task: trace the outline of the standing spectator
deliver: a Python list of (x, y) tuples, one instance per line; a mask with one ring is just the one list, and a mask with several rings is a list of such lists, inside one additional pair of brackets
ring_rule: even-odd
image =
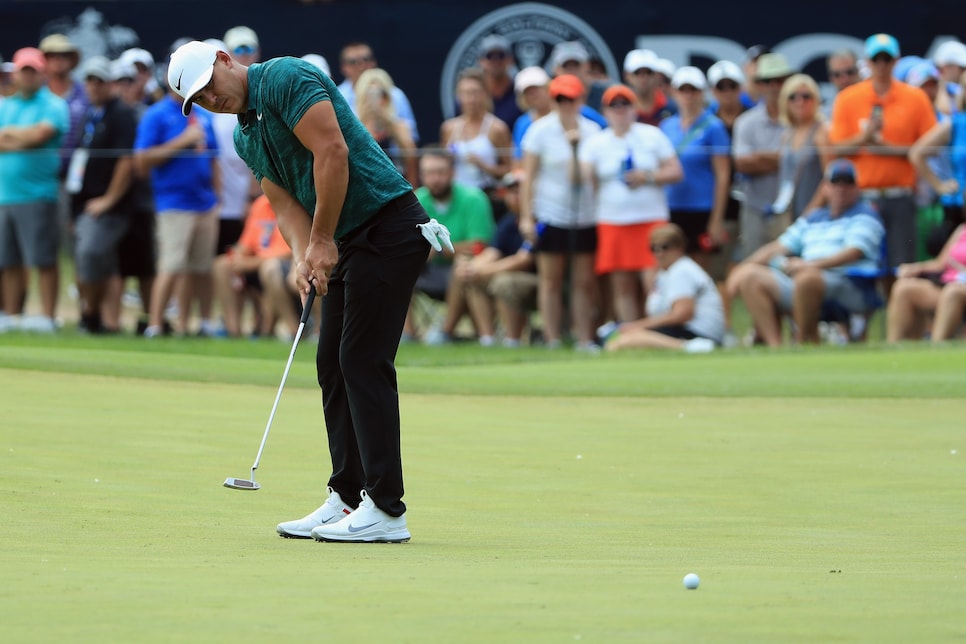
[(794, 73), (782, 55), (769, 53), (760, 55), (756, 64), (755, 86), (761, 91), (761, 102), (737, 118), (734, 127), (734, 143), (732, 152), (738, 177), (733, 191), (742, 204), (739, 216), (739, 239), (738, 258), (746, 258), (763, 245), (775, 239), (791, 222), (787, 214), (777, 214), (772, 211), (772, 205), (777, 198), (778, 186), (779, 151), (785, 127), (779, 120), (779, 95), (784, 81)]
[(158, 83), (154, 76), (155, 68), (155, 62), (153, 57), (147, 50), (140, 48), (131, 48), (124, 51), (118, 59), (120, 66), (129, 69), (133, 68), (134, 72), (132, 79), (132, 85), (125, 99), (128, 103), (141, 103), (145, 106), (152, 104), (163, 98), (165, 91)]
[(762, 92), (763, 86), (758, 83), (758, 63), (760, 58), (764, 55), (771, 53), (771, 49), (765, 45), (760, 44), (749, 47), (746, 51), (742, 67), (746, 82), (743, 88), (743, 100), (749, 108), (758, 104), (762, 98)]
[[(370, 45), (364, 42), (354, 41), (343, 46), (340, 55), (340, 70), (344, 77), (344, 81), (337, 87), (351, 107), (356, 105), (354, 86), (359, 77), (365, 70), (378, 67), (378, 63)], [(397, 116), (408, 122), (414, 141), (418, 144), (420, 139), (413, 111), (409, 100), (404, 92), (398, 86), (394, 86), (391, 97)]]
[(584, 44), (579, 41), (565, 41), (556, 44), (552, 50), (548, 61), (548, 65), (554, 77), (564, 74), (576, 75), (584, 87), (584, 95), (581, 110), (581, 115), (596, 122), (602, 127), (606, 127), (606, 121), (599, 111), (603, 92), (609, 84), (591, 80), (590, 74), (590, 55)]
[(514, 124), (512, 132), (514, 166), (519, 164), (522, 157), (521, 142), (526, 131), (533, 122), (549, 113), (553, 109), (553, 104), (548, 88), (550, 77), (542, 67), (533, 66), (519, 70), (514, 79), (517, 101), (523, 112)]
[[(460, 255), (473, 255), (479, 252), (493, 235), (494, 220), (489, 200), (480, 188), (455, 181), (455, 164), (452, 154), (444, 148), (434, 147), (425, 150), (420, 160), (420, 177), (423, 185), (414, 192), (429, 216), (449, 229), (454, 252), (433, 252), (415, 285), (415, 291), (425, 291), (436, 295), (445, 294), (446, 312), (442, 327), (430, 329), (424, 337), (425, 344), (440, 345), (450, 341), (460, 320), (469, 312), (466, 293), (452, 278), (454, 257)], [(481, 344), (493, 344), (493, 335), (480, 335)], [(405, 332), (414, 337), (412, 323), (410, 319)]]
[[(46, 66), (44, 54), (37, 48), (22, 48), (13, 54), (14, 79), (18, 92), (0, 103), (0, 277), (2, 281), (3, 315), (0, 319), (0, 332), (21, 326), (25, 329), (51, 333), (56, 330), (55, 317), (59, 283), (57, 213), (61, 144), (69, 128), (69, 109), (67, 103), (46, 87), (44, 73)], [(18, 320), (23, 311), (25, 287), (24, 266), (37, 269), (43, 314), (42, 318)]]
[(679, 349), (691, 353), (711, 352), (722, 340), (724, 332), (723, 308), (718, 291), (709, 275), (686, 254), (686, 240), (683, 231), (674, 223), (659, 226), (651, 235), (650, 248), (657, 259), (659, 270), (654, 291), (648, 296), (646, 317), (618, 325), (604, 346), (609, 351), (631, 348)]
[(565, 271), (570, 267), (569, 292), (571, 320), (577, 340), (575, 348), (580, 351), (596, 351), (594, 332), (596, 282), (594, 272), (594, 259), (597, 245), (592, 192), (582, 182), (578, 158), (578, 145), (600, 130), (600, 126), (580, 114), (585, 90), (579, 77), (564, 73), (551, 81), (549, 91), (556, 104), (556, 110), (532, 124), (522, 141), (524, 180), (521, 191), (520, 231), (536, 247), (539, 282), (538, 299), (547, 347), (556, 348), (562, 344)]
[(653, 51), (644, 49), (634, 49), (627, 53), (623, 62), (624, 80), (635, 92), (639, 122), (657, 126), (665, 119), (677, 113), (678, 109), (676, 105), (659, 86), (663, 83), (657, 78), (660, 73), (661, 64), (658, 57)]
[(772, 209), (777, 214), (788, 212), (792, 220), (819, 205), (823, 197), (820, 190), (825, 166), (829, 160), (827, 128), (823, 121), (819, 108), (820, 93), (817, 83), (807, 74), (792, 75), (783, 85), (779, 97), (779, 121), (786, 127), (779, 152), (779, 191)]
[(662, 131), (654, 126), (636, 122), (635, 94), (627, 85), (612, 85), (603, 95), (603, 108), (609, 127), (591, 136), (580, 148), (580, 159), (590, 177), (596, 198), (597, 244), (595, 267), (597, 275), (608, 275), (617, 321), (629, 321), (643, 317), (645, 297), (652, 285), (657, 262), (649, 250), (651, 232), (668, 221), (669, 211), (663, 185), (681, 181), (683, 172), (672, 143)]
[(261, 56), (260, 43), (256, 32), (249, 27), (245, 26), (236, 26), (227, 30), (222, 39), (228, 53), (234, 58), (244, 65), (249, 65), (259, 61)]
[(941, 79), (941, 90), (938, 95), (940, 110), (946, 114), (951, 114), (960, 108), (961, 98), (963, 91), (961, 85), (961, 79), (966, 67), (966, 44), (955, 40), (950, 40), (941, 44), (934, 53), (933, 60), (940, 73)]
[(852, 49), (839, 49), (829, 54), (826, 60), (826, 65), (828, 77), (834, 88), (834, 94), (828, 97), (828, 101), (824, 104), (823, 109), (826, 119), (830, 119), (835, 98), (839, 92), (859, 81), (858, 57)]
[(116, 313), (105, 323), (101, 313), (106, 301), (109, 279), (119, 274), (119, 245), (130, 227), (136, 195), (132, 190), (134, 173), (132, 155), (137, 125), (134, 111), (113, 93), (111, 62), (99, 55), (87, 60), (82, 67), (86, 92), (91, 106), (81, 123), (82, 136), (74, 153), (65, 187), (72, 196), (72, 214), (74, 219), (76, 271), (81, 304), (80, 328), (90, 333), (118, 332), (120, 324)]
[(398, 117), (391, 99), (392, 90), (395, 86), (389, 74), (379, 68), (371, 68), (362, 73), (355, 85), (357, 105), (353, 107), (360, 120), (383, 150), (390, 156), (397, 168), (413, 186), (418, 185), (418, 153), (408, 122)]
[[(829, 138), (836, 154), (852, 159), (856, 166), (863, 195), (872, 201), (881, 216), (886, 229), (887, 267), (892, 268), (916, 260), (917, 244), (916, 204), (914, 192), (917, 178), (915, 169), (907, 157), (910, 146), (936, 124), (937, 120), (933, 107), (925, 93), (893, 78), (893, 69), (899, 54), (899, 43), (889, 34), (875, 34), (865, 41), (865, 52), (871, 71), (871, 77), (843, 90), (836, 99)], [(890, 271), (885, 280), (887, 293), (894, 279)]]
[(162, 333), (165, 308), (173, 293), (179, 292), (178, 322), (175, 330), (183, 334), (188, 332), (191, 293), (196, 293), (200, 302), (201, 334), (212, 334), (216, 331), (211, 320), (213, 293), (211, 273), (217, 239), (217, 146), (209, 112), (197, 110), (187, 118), (182, 113), (182, 100), (173, 87), (167, 97), (148, 108), (137, 128), (135, 164), (141, 174), (150, 173), (154, 193), (159, 254), (158, 269), (152, 293), (149, 325), (144, 332), (144, 337), (154, 337)]
[(461, 115), (445, 120), (440, 127), (440, 140), (453, 154), (455, 161), (455, 180), (459, 183), (476, 187), (488, 192), (492, 191), (496, 183), (511, 167), (511, 143), (509, 127), (492, 113), (492, 102), (487, 92), (483, 74), (476, 68), (467, 68), (459, 74), (456, 87), (456, 97), (462, 109)]
[(482, 39), (480, 46), (480, 53), (478, 59), (478, 64), (483, 73), (484, 83), (493, 105), (492, 110), (496, 117), (501, 119), (511, 130), (522, 111), (517, 102), (514, 87), (514, 78), (511, 72), (514, 62), (511, 43), (507, 38), (498, 34), (490, 34)]
[(705, 270), (709, 268), (712, 252), (717, 251), (726, 240), (724, 220), (731, 174), (730, 152), (731, 142), (723, 123), (705, 108), (704, 93), (708, 85), (704, 75), (697, 67), (685, 66), (675, 72), (672, 82), (679, 108), (679, 113), (664, 120), (660, 127), (672, 143), (683, 168), (683, 181), (668, 184), (665, 189), (670, 210), (670, 221), (682, 229), (687, 241), (687, 252)]
[(89, 104), (83, 83), (75, 80), (72, 74), (80, 62), (80, 53), (75, 44), (64, 34), (52, 34), (41, 40), (39, 48), (44, 54), (47, 65), (46, 76), (48, 89), (68, 102), (70, 113), (70, 128), (64, 140), (62, 153), (66, 162), (81, 136), (79, 125), (81, 120), (87, 112)]

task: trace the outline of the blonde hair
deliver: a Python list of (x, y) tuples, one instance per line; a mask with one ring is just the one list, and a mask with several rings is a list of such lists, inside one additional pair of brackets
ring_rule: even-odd
[(462, 70), (458, 75), (456, 83), (457, 89), (462, 81), (467, 80), (474, 81), (478, 83), (483, 92), (485, 109), (488, 112), (492, 112), (494, 108), (492, 97), (488, 91), (485, 79), (485, 75), (481, 69), (474, 67), (470, 67)]
[(674, 248), (681, 249), (686, 249), (686, 237), (681, 227), (676, 224), (668, 222), (654, 229), (650, 234), (650, 243), (657, 243), (666, 244)]
[(789, 98), (799, 86), (805, 85), (810, 93), (813, 94), (816, 107), (814, 121), (821, 121), (825, 118), (820, 108), (821, 95), (818, 84), (812, 77), (806, 74), (799, 73), (791, 76), (784, 82), (780, 91), (778, 101), (778, 108), (779, 112), (778, 117), (779, 122), (787, 126), (795, 125), (791, 120), (788, 107)]
[(383, 116), (395, 122), (396, 116), (395, 107), (391, 97), (394, 84), (389, 74), (381, 68), (372, 68), (363, 72), (356, 81), (354, 85), (356, 112), (360, 120), (364, 122), (371, 114), (371, 107), (369, 102), (366, 98), (371, 90), (379, 90), (386, 99), (381, 105)]

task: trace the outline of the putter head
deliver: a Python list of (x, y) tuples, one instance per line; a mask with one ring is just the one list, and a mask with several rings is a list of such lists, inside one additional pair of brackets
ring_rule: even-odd
[(224, 486), (229, 488), (243, 490), (256, 490), (260, 489), (260, 485), (253, 480), (249, 480), (231, 477), (229, 477), (224, 481)]

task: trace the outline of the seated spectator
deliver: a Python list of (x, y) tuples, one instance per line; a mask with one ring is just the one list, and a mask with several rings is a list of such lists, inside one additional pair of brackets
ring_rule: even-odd
[(799, 342), (815, 343), (819, 341), (818, 324), (824, 302), (833, 302), (851, 313), (862, 313), (868, 310), (868, 290), (863, 283), (848, 276), (845, 269), (860, 269), (876, 273), (885, 232), (881, 221), (873, 206), (861, 198), (855, 166), (848, 160), (840, 159), (828, 164), (825, 186), (827, 206), (816, 208), (796, 220), (778, 239), (763, 246), (735, 268), (728, 280), (727, 287), (731, 297), (740, 295), (750, 313), (760, 339), (769, 346), (780, 346), (782, 342), (780, 312), (792, 313)]
[(507, 174), (502, 181), (504, 201), (508, 211), (500, 220), (490, 245), (474, 256), (457, 259), (452, 277), (456, 288), (464, 287), (467, 291), (466, 298), (482, 345), (487, 346), (494, 343), (494, 307), (498, 311), (504, 334), (503, 345), (512, 348), (520, 346), (522, 333), (526, 325), (527, 312), (535, 310), (538, 280), (530, 244), (525, 243), (519, 229), (519, 185), (523, 172), (518, 170)]
[[(441, 327), (430, 329), (423, 340), (428, 344), (442, 344), (451, 340), (458, 322), (468, 312), (464, 289), (456, 288), (451, 279), (454, 255), (476, 255), (493, 235), (494, 222), (489, 198), (481, 189), (454, 181), (454, 156), (447, 150), (438, 146), (425, 149), (420, 160), (420, 178), (423, 185), (414, 192), (429, 216), (448, 228), (455, 253), (431, 251), (427, 264), (414, 289), (438, 298), (445, 297), (446, 315)], [(404, 338), (415, 338), (415, 327), (410, 314), (404, 328)]]
[(617, 325), (605, 343), (605, 349), (609, 351), (631, 348), (677, 349), (693, 353), (710, 352), (721, 342), (724, 334), (724, 312), (721, 298), (713, 280), (695, 261), (686, 255), (687, 241), (684, 232), (678, 225), (668, 223), (654, 230), (650, 237), (651, 250), (657, 259), (659, 269), (654, 290), (647, 299), (647, 317)]
[(290, 259), (291, 251), (278, 228), (275, 214), (266, 196), (261, 194), (252, 204), (237, 245), (215, 258), (213, 266), (213, 277), (216, 296), (221, 308), (227, 335), (238, 338), (241, 334), (241, 323), (242, 305), (246, 291), (253, 291), (259, 304), (260, 327), (255, 331), (260, 335), (271, 335), (274, 324), (274, 316), (264, 316), (265, 307), (262, 303), (262, 288), (260, 277), (265, 260), (276, 258)]
[(929, 315), (933, 316), (931, 338), (934, 343), (954, 338), (962, 326), (966, 309), (966, 224), (961, 224), (956, 229), (938, 256), (926, 261), (900, 265), (887, 310), (887, 338), (890, 343), (906, 339), (922, 339), (929, 323)]

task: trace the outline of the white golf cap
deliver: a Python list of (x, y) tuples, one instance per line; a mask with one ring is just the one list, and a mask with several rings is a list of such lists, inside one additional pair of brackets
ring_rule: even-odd
[(125, 50), (120, 56), (119, 59), (130, 64), (140, 63), (149, 69), (153, 69), (155, 65), (155, 62), (152, 55), (147, 50), (140, 48), (133, 48)]
[(671, 60), (663, 58), (658, 58), (654, 64), (654, 71), (663, 75), (669, 80), (673, 77), (673, 75), (676, 70), (676, 66)]
[(674, 74), (671, 80), (671, 85), (676, 89), (688, 85), (700, 90), (707, 89), (707, 81), (705, 75), (699, 68), (692, 66), (685, 66), (677, 69)]
[(966, 68), (966, 45), (958, 41), (947, 41), (938, 46), (933, 57), (933, 60), (937, 66), (942, 66), (951, 64)]
[(548, 85), (551, 79), (547, 73), (542, 67), (536, 66), (531, 66), (520, 70), (514, 77), (514, 84), (515, 90), (518, 94), (530, 87), (539, 87)]
[(223, 40), (227, 46), (233, 51), (240, 47), (246, 47), (258, 48), (260, 44), (256, 33), (250, 28), (246, 26), (236, 26), (226, 31)]
[(171, 55), (168, 70), (168, 83), (172, 90), (184, 99), (182, 109), (183, 114), (187, 116), (190, 112), (193, 98), (210, 82), (213, 72), (213, 68), (219, 49), (211, 45), (198, 41), (191, 41), (176, 49)]
[(330, 67), (325, 57), (314, 53), (310, 53), (302, 56), (301, 59), (314, 65), (322, 71), (328, 76), (331, 76)]
[(625, 57), (623, 63), (623, 71), (633, 73), (640, 69), (656, 70), (656, 64), (659, 58), (654, 51), (647, 49), (635, 49), (628, 52)]
[(707, 77), (709, 84), (714, 88), (721, 80), (730, 80), (741, 85), (746, 81), (744, 75), (738, 64), (728, 60), (720, 60), (712, 65), (708, 70)]

